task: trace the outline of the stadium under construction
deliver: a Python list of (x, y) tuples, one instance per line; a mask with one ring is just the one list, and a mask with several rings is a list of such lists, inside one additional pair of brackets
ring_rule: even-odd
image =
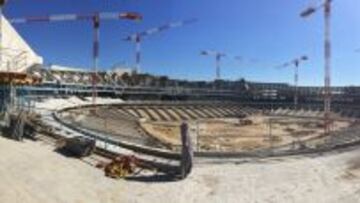
[[(135, 13), (105, 14), (100, 13), (82, 17), (94, 23), (94, 69), (70, 67), (58, 65), (45, 65), (41, 56), (37, 55), (24, 39), (17, 33), (12, 24), (32, 22), (76, 20), (80, 16), (56, 15), (45, 18), (1, 19), (0, 34), (1, 51), (0, 56), (1, 112), (3, 135), (16, 140), (30, 139), (49, 144), (56, 151), (67, 156), (70, 154), (82, 160), (96, 160), (95, 166), (104, 169), (106, 175), (115, 178), (136, 179), (145, 169), (154, 176), (159, 173), (168, 175), (171, 180), (185, 179), (197, 165), (204, 167), (210, 167), (219, 163), (238, 163), (296, 156), (314, 156), (356, 148), (360, 143), (360, 87), (354, 86), (312, 86), (299, 86), (295, 76), (295, 84), (248, 81), (244, 79), (233, 81), (220, 78), (220, 60), (224, 55), (215, 52), (205, 51), (201, 55), (215, 55), (217, 62), (217, 78), (213, 81), (195, 81), (174, 79), (167, 76), (144, 73), (140, 71), (140, 55), (134, 68), (122, 65), (107, 71), (98, 70), (97, 63), (99, 41), (96, 38), (100, 22), (104, 20), (124, 19), (129, 20), (142, 20), (142, 15)], [(126, 39), (140, 44), (140, 38), (153, 32), (144, 32)], [(298, 66), (302, 60), (309, 60), (306, 56), (285, 64)], [(168, 28), (176, 27), (195, 22), (191, 20), (175, 24), (169, 24)], [(134, 168), (142, 168), (136, 174)], [(164, 31), (164, 26), (157, 31)]]
[[(221, 157), (272, 156), (323, 151), (358, 143), (360, 138), (350, 133), (357, 130), (357, 119), (360, 113), (357, 107), (359, 87), (331, 87), (332, 102), (331, 133), (322, 131), (328, 125), (324, 118), (324, 88), (294, 86), (284, 83), (271, 83), (251, 82), (243, 80), (231, 81), (217, 79), (213, 82), (178, 80), (162, 76), (143, 74), (126, 67), (117, 67), (110, 71), (91, 71), (84, 69), (54, 65), (44, 66), (42, 60), (16, 32), (5, 18), (3, 19), (4, 47), (10, 41), (12, 47), (5, 49), (2, 77), (2, 106), (4, 118), (15, 117), (14, 126), (11, 136), (23, 132), (20, 137), (24, 136), (24, 127), (23, 120), (28, 117), (42, 123), (50, 131), (59, 130), (58, 135), (66, 137), (84, 137), (94, 140), (99, 148), (110, 153), (119, 153), (120, 147), (157, 156), (176, 157), (181, 148), (180, 125), (185, 122), (189, 125), (189, 131), (194, 147), (195, 157)], [(53, 106), (58, 100), (64, 103), (58, 107)], [(9, 22), (24, 22), (19, 19), (13, 19)], [(129, 18), (134, 19), (134, 13)]]

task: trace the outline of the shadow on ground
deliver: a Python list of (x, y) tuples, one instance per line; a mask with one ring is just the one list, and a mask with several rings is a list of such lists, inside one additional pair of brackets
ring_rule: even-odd
[(171, 174), (157, 174), (153, 175), (142, 175), (130, 177), (128, 177), (124, 180), (131, 181), (141, 182), (154, 183), (158, 183), (173, 182), (180, 181), (179, 177), (175, 175)]

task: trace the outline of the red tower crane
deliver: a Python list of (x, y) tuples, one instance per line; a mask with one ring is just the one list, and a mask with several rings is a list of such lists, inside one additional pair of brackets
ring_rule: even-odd
[(330, 30), (331, 6), (332, 0), (324, 0), (324, 3), (316, 7), (310, 7), (300, 13), (300, 16), (304, 18), (308, 17), (314, 13), (319, 9), (324, 9), (324, 57), (325, 61), (324, 68), (325, 75), (324, 76), (324, 132), (325, 134), (329, 134), (331, 129), (330, 128), (332, 122), (331, 119), (331, 63), (331, 47)]
[(92, 92), (93, 104), (96, 104), (97, 90), (97, 74), (99, 58), (99, 34), (100, 22), (103, 20), (122, 20), (122, 19), (135, 21), (142, 20), (142, 16), (140, 14), (133, 12), (125, 12), (121, 13), (109, 12), (86, 14), (74, 14), (52, 15), (43, 16), (29, 17), (9, 19), (9, 22), (13, 24), (22, 24), (40, 22), (52, 22), (75, 21), (88, 21), (92, 22), (93, 26), (93, 68), (92, 87), (93, 91)]

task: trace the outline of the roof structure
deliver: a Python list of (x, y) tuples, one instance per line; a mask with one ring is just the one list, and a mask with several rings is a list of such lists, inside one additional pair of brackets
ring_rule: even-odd
[(36, 64), (43, 64), (43, 58), (36, 53), (30, 46), (20, 35), (4, 16), (2, 18), (1, 23), (2, 37), (0, 53), (0, 72), (5, 72), (24, 73), (30, 67)]
[(55, 65), (50, 65), (48, 68), (49, 70), (61, 72), (90, 72), (90, 71), (84, 68), (72, 67), (67, 66)]

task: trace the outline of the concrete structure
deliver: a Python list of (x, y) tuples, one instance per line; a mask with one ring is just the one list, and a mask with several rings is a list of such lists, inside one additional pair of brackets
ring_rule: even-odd
[(119, 66), (117, 66), (113, 68), (112, 72), (116, 73), (118, 76), (121, 76), (126, 73), (127, 74), (131, 76), (133, 73), (133, 69), (125, 67)]
[(3, 34), (1, 45), (1, 51), (0, 72), (14, 72), (18, 73), (25, 72), (27, 68), (37, 64), (42, 64), (44, 59), (35, 53), (34, 51), (12, 26), (5, 17), (2, 17), (1, 29)]
[(48, 68), (47, 66), (48, 70), (58, 72), (76, 72), (74, 73), (82, 72), (86, 72), (84, 73), (90, 72), (90, 71), (83, 68), (73, 67), (57, 65), (50, 65)]

